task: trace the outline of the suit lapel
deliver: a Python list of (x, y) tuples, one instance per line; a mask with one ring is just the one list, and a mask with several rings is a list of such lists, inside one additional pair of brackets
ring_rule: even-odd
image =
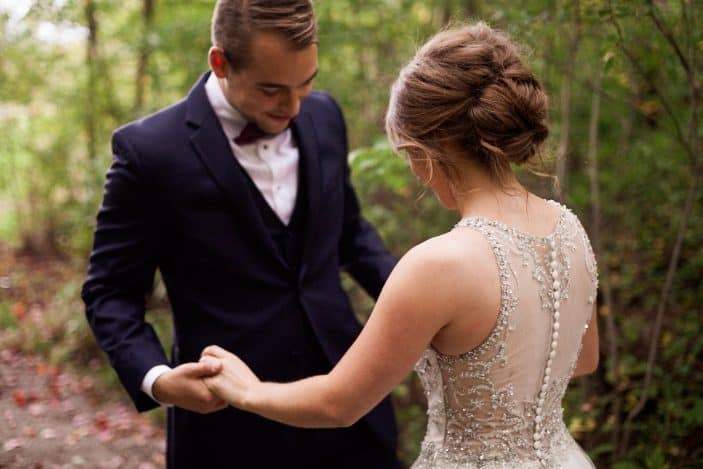
[(286, 265), (267, 230), (252, 195), (246, 175), (234, 156), (226, 136), (209, 102), (203, 85), (210, 74), (206, 74), (191, 91), (188, 97), (188, 108), (186, 120), (193, 129), (190, 139), (192, 147), (230, 203), (234, 215), (238, 222), (238, 228), (250, 241), (254, 245), (260, 245), (263, 252), (271, 253), (281, 264)]
[(307, 198), (306, 211), (304, 219), (305, 232), (302, 259), (303, 269), (305, 264), (305, 260), (314, 244), (316, 220), (319, 209), (321, 188), (321, 171), (319, 147), (312, 120), (309, 114), (303, 111), (294, 121), (292, 127), (299, 148), (299, 157), (305, 168), (305, 187), (297, 190), (305, 190)]

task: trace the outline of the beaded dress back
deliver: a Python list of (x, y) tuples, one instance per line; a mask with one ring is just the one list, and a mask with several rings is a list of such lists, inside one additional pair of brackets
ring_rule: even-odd
[(498, 266), (502, 296), (500, 309), (494, 329), (480, 346), (462, 355), (445, 355), (432, 348), (426, 350), (415, 368), (423, 384), (428, 402), (428, 424), (420, 455), (412, 469), (439, 468), (588, 468), (595, 467), (570, 435), (563, 421), (561, 402), (577, 361), (583, 335), (588, 325), (596, 295), (597, 275), (595, 260), (587, 235), (574, 213), (555, 202), (550, 202), (561, 209), (555, 230), (547, 237), (532, 236), (491, 219), (472, 217), (461, 220), (454, 229), (474, 229), (481, 233), (494, 253)]

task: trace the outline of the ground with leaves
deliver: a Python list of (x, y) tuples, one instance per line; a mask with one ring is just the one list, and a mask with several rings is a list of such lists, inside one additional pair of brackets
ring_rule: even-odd
[(115, 382), (114, 374), (95, 345), (83, 315), (78, 290), (84, 274), (82, 268), (61, 260), (35, 254), (20, 253), (0, 242), (0, 468), (126, 468), (155, 469), (164, 467), (165, 438), (163, 425), (153, 424), (150, 414), (138, 414)]
[(104, 402), (104, 395), (97, 390), (92, 378), (88, 376), (78, 377), (46, 364), (42, 359), (3, 349), (0, 353), (0, 409), (3, 423), (0, 427), (0, 468), (113, 468), (124, 467), (144, 469), (164, 467), (164, 431), (150, 422), (148, 416), (139, 414), (125, 402)]

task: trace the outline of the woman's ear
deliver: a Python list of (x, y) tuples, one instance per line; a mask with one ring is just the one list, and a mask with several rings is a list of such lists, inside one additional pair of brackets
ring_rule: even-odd
[(433, 173), (433, 161), (428, 158), (417, 158), (409, 157), (411, 171), (415, 176), (418, 179), (425, 184), (429, 184), (432, 179)]

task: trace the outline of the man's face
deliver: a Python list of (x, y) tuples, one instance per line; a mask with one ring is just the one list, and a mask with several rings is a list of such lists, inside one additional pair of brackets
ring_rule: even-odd
[(251, 46), (251, 56), (248, 63), (243, 68), (236, 72), (227, 67), (225, 78), (220, 80), (226, 99), (250, 122), (254, 122), (267, 133), (280, 133), (288, 127), (292, 119), (299, 113), (301, 101), (310, 91), (318, 69), (317, 54), (317, 45), (313, 44), (301, 50), (293, 50), (281, 36), (268, 32), (258, 32), (253, 36)]

